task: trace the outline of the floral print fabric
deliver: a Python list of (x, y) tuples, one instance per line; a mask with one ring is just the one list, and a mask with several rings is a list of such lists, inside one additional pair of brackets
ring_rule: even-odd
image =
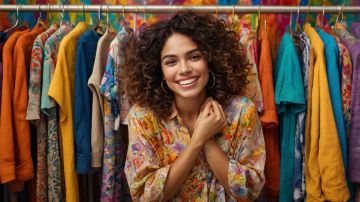
[[(264, 172), (265, 158), (265, 150), (264, 139), (260, 121), (258, 117), (256, 108), (250, 100), (244, 97), (237, 96), (231, 99), (224, 110), (227, 120), (227, 127), (215, 137), (218, 144), (229, 158), (228, 175), (229, 184), (232, 194), (237, 198), (230, 198), (225, 192), (224, 188), (215, 177), (203, 155), (199, 155), (198, 159), (178, 192), (170, 201), (231, 201), (242, 200), (249, 201), (257, 198), (265, 182)], [(132, 197), (134, 201), (161, 201), (163, 196), (163, 188), (171, 165), (182, 151), (188, 145), (191, 138), (189, 133), (180, 116), (176, 112), (174, 117), (164, 120), (159, 120), (155, 114), (147, 109), (134, 104), (128, 116), (129, 138), (129, 144), (125, 166), (125, 172), (129, 184)]]
[(62, 201), (64, 197), (62, 193), (62, 169), (60, 145), (58, 120), (57, 119), (56, 105), (53, 99), (48, 96), (49, 83), (50, 84), (54, 73), (57, 60), (57, 55), (59, 46), (61, 41), (65, 35), (71, 31), (72, 27), (67, 25), (62, 25), (54, 34), (49, 37), (45, 44), (44, 51), (44, 57), (42, 85), (41, 105), (41, 109), (44, 114), (46, 114), (48, 120), (47, 129), (47, 140), (46, 144), (47, 150), (47, 170), (48, 174), (47, 179), (48, 201)]
[(245, 87), (245, 90), (244, 90), (242, 95), (249, 98), (255, 103), (258, 112), (262, 112), (263, 110), (263, 97), (260, 85), (260, 80), (259, 82), (257, 63), (258, 59), (258, 55), (257, 50), (258, 50), (257, 41), (257, 36), (255, 32), (250, 30), (246, 28), (243, 28), (240, 35), (240, 42), (245, 46), (247, 55), (247, 58), (251, 66), (247, 78), (249, 82)]
[(41, 82), (43, 62), (44, 45), (49, 36), (53, 34), (57, 29), (57, 25), (53, 24), (48, 30), (44, 32), (37, 36), (34, 42), (32, 49), (30, 68), (30, 72), (28, 92), (28, 105), (27, 110), (26, 119), (32, 121), (35, 125), (36, 129), (37, 141), (37, 154), (36, 195), (37, 201), (42, 202), (47, 201), (47, 166), (46, 153), (47, 131), (47, 121), (44, 115), (40, 113), (40, 106), (41, 86)]
[(119, 123), (119, 102), (118, 98), (119, 88), (119, 80), (118, 82), (120, 67), (124, 60), (125, 49), (128, 41), (130, 41), (131, 35), (124, 27), (110, 44), (108, 59), (105, 72), (99, 89), (100, 93), (104, 95), (104, 128), (105, 132), (104, 143), (103, 173), (101, 191), (101, 200), (106, 202), (115, 201), (125, 201), (127, 184), (123, 172), (124, 152), (123, 148), (126, 147), (122, 134), (118, 133), (117, 129), (119, 128), (114, 125)]

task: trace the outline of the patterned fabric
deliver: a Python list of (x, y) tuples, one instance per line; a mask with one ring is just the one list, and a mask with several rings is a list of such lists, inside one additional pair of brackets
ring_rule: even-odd
[(45, 44), (44, 50), (44, 54), (43, 75), (42, 86), (41, 109), (43, 113), (47, 115), (48, 120), (47, 131), (47, 140), (46, 144), (47, 150), (47, 168), (48, 174), (47, 178), (48, 198), (49, 201), (61, 201), (64, 197), (62, 193), (62, 185), (61, 180), (62, 174), (60, 154), (61, 154), (59, 140), (59, 132), (56, 109), (56, 104), (47, 94), (49, 86), (52, 77), (55, 70), (58, 49), (61, 41), (64, 36), (71, 31), (72, 27), (66, 25), (62, 25), (54, 34), (49, 37)]
[(360, 147), (359, 141), (360, 119), (360, 88), (355, 88), (360, 85), (360, 66), (359, 62), (360, 52), (360, 42), (351, 34), (346, 30), (346, 25), (340, 24), (339, 23), (335, 25), (334, 32), (338, 35), (340, 39), (345, 45), (348, 49), (351, 55), (351, 58), (353, 62), (352, 88), (351, 91), (351, 128), (349, 146), (349, 159), (348, 157), (349, 166), (348, 164), (350, 180), (353, 182), (360, 182), (360, 169), (359, 171), (360, 163), (360, 159), (358, 154), (358, 150)]
[(114, 131), (118, 128), (114, 125), (119, 123), (119, 102), (118, 98), (119, 88), (119, 80), (118, 82), (120, 67), (125, 59), (123, 59), (125, 52), (126, 45), (131, 37), (130, 30), (122, 29), (112, 42), (110, 43), (109, 54), (105, 72), (99, 89), (100, 93), (104, 95), (104, 131), (105, 129), (104, 146), (103, 171), (103, 176), (101, 190), (101, 197), (102, 201), (118, 201), (123, 200), (123, 198), (126, 193), (121, 191), (123, 184), (126, 185), (126, 179), (122, 178), (123, 174), (122, 162), (116, 162), (121, 159), (119, 157), (124, 155), (121, 148), (124, 147), (121, 134)]
[(254, 102), (257, 108), (257, 111), (260, 112), (263, 110), (263, 99), (259, 80), (258, 76), (257, 63), (258, 59), (257, 48), (258, 50), (257, 41), (257, 37), (255, 32), (250, 30), (246, 28), (243, 28), (241, 32), (240, 38), (240, 42), (246, 47), (247, 58), (250, 64), (252, 64), (248, 75), (247, 78), (249, 82), (246, 86), (244, 90), (242, 95), (249, 98)]
[(32, 50), (31, 62), (30, 69), (30, 73), (28, 93), (29, 94), (27, 111), (26, 118), (28, 120), (36, 120), (40, 119), (40, 103), (41, 89), (42, 67), (44, 47), (46, 41), (57, 29), (57, 24), (53, 24), (47, 31), (37, 36), (34, 42)]
[(350, 134), (351, 122), (351, 102), (352, 80), (352, 64), (350, 54), (348, 50), (344, 44), (338, 39), (340, 38), (336, 38), (340, 53), (340, 57), (341, 77), (341, 84), (342, 102), (342, 106), (344, 118), (345, 127), (347, 135), (348, 138)]
[(32, 121), (35, 125), (36, 129), (37, 141), (37, 163), (36, 190), (36, 197), (38, 201), (47, 201), (47, 161), (46, 157), (47, 127), (47, 122), (45, 117), (40, 112), (41, 81), (42, 73), (42, 68), (44, 47), (45, 43), (49, 36), (53, 34), (57, 29), (57, 24), (53, 24), (48, 30), (37, 36), (34, 42), (32, 49), (29, 84), (28, 93), (29, 95), (26, 119)]
[[(304, 160), (305, 152), (304, 143), (306, 111), (302, 111), (297, 116), (297, 120), (295, 138), (295, 160), (294, 183), (294, 188), (293, 197), (295, 202), (300, 202), (305, 200), (305, 169), (304, 171), (305, 163), (305, 158)], [(309, 73), (311, 43), (306, 33), (302, 32), (299, 36), (294, 37), (298, 37), (300, 46), (300, 57), (301, 55), (300, 63), (304, 85), (304, 91), (305, 99), (307, 102)]]
[(341, 72), (341, 85), (342, 103), (342, 107), (344, 119), (345, 128), (347, 137), (349, 137), (350, 133), (351, 121), (351, 87), (352, 81), (352, 65), (350, 53), (344, 43), (342, 43), (339, 37), (332, 31), (330, 27), (327, 26), (323, 28), (324, 31), (332, 35), (336, 40), (336, 42), (338, 46), (340, 55), (339, 60), (339, 72)]
[[(227, 127), (215, 137), (218, 144), (229, 158), (228, 175), (229, 186), (232, 193), (236, 198), (230, 198), (225, 193), (224, 187), (218, 181), (211, 170), (203, 155), (199, 155), (194, 166), (183, 183), (178, 192), (170, 201), (234, 201), (238, 200), (249, 201), (257, 198), (265, 182), (264, 172), (265, 160), (265, 147), (263, 134), (260, 121), (257, 115), (256, 107), (248, 98), (237, 96), (232, 98), (224, 109), (225, 114), (227, 118)], [(186, 148), (191, 138), (189, 133), (183, 121), (175, 109), (173, 116), (165, 120), (159, 120), (155, 114), (150, 110), (134, 105), (131, 110), (128, 117), (129, 121), (129, 145), (125, 167), (125, 171), (129, 184), (132, 197), (134, 201), (161, 201), (163, 197), (163, 188), (171, 165), (182, 151)]]

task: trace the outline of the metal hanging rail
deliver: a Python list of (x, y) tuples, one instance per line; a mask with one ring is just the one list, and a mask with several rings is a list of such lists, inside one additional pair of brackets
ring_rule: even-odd
[(218, 6), (214, 5), (208, 6), (190, 6), (168, 5), (105, 5), (107, 4), (99, 5), (52, 5), (48, 4), (28, 5), (16, 4), (14, 5), (0, 5), (0, 11), (7, 12), (11, 11), (28, 12), (48, 11), (53, 12), (97, 12), (101, 9), (101, 12), (118, 13), (171, 13), (181, 11), (190, 11), (206, 13), (225, 13), (229, 14), (234, 13), (249, 13), (258, 14), (259, 12), (264, 13), (339, 13), (356, 13), (360, 14), (360, 6), (257, 6), (259, 5), (251, 6)]

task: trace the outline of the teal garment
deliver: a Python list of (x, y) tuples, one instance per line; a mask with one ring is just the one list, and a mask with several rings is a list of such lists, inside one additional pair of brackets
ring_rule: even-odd
[(350, 192), (350, 196), (351, 196), (349, 201), (354, 201), (354, 195), (352, 185), (349, 178), (348, 171), (347, 141), (346, 136), (345, 123), (342, 110), (342, 105), (341, 82), (341, 67), (339, 63), (339, 59), (340, 55), (338, 46), (335, 38), (320, 29), (316, 29), (319, 35), (324, 44), (324, 48), (326, 64), (326, 68), (330, 93), (331, 102), (336, 124), (342, 155), (344, 166), (346, 173), (346, 178), (348, 187)]
[(284, 202), (293, 201), (293, 193), (295, 154), (295, 136), (296, 130), (297, 114), (305, 111), (306, 107), (303, 82), (300, 64), (296, 47), (289, 33), (285, 32), (283, 37), (279, 46), (278, 54), (274, 71), (275, 100), (279, 121), (280, 147), (280, 153), (281, 157), (280, 164), (280, 186), (279, 201)]
[(347, 170), (347, 147), (345, 127), (344, 123), (344, 119), (342, 111), (342, 98), (340, 86), (341, 86), (340, 80), (339, 67), (338, 60), (339, 62), (339, 49), (337, 45), (336, 41), (333, 37), (322, 30), (318, 29), (317, 31), (320, 37), (324, 44), (324, 48), (326, 64), (326, 68), (330, 93), (332, 107), (335, 118), (336, 126), (339, 138), (342, 153), (342, 157), (344, 165), (345, 170)]

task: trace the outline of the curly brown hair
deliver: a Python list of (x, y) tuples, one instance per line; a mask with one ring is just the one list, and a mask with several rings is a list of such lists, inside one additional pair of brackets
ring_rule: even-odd
[[(123, 93), (125, 93), (130, 103), (149, 108), (160, 118), (167, 118), (171, 113), (171, 109), (174, 98), (174, 94), (166, 85), (161, 89), (161, 83), (163, 79), (163, 75), (161, 65), (161, 51), (167, 39), (174, 33), (179, 33), (190, 37), (196, 43), (208, 62), (209, 71), (213, 72), (216, 78), (215, 86), (212, 89), (206, 88), (207, 96), (210, 96), (224, 106), (231, 96), (236, 95), (240, 95), (243, 88), (247, 82), (246, 78), (249, 68), (245, 50), (237, 38), (235, 32), (230, 29), (223, 20), (218, 20), (210, 15), (200, 15), (193, 12), (178, 13), (168, 21), (161, 21), (146, 28), (141, 32), (139, 38), (131, 41), (128, 49), (127, 49), (125, 62), (120, 72)], [(211, 76), (208, 82), (214, 84)]]

